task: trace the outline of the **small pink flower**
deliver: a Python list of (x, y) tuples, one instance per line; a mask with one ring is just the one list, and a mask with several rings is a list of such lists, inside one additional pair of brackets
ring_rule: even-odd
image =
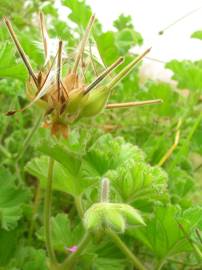
[(75, 253), (77, 251), (78, 247), (75, 245), (69, 248), (65, 248), (66, 250), (72, 253)]

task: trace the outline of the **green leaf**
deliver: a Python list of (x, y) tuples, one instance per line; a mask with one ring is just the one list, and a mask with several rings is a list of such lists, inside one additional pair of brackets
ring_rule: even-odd
[[(110, 134), (102, 136), (84, 153), (82, 157), (77, 154), (70, 151), (65, 143), (47, 142), (42, 141), (39, 148), (42, 152), (56, 160), (54, 171), (54, 175), (53, 188), (76, 196), (87, 190), (87, 188), (95, 184), (107, 171), (116, 169), (119, 166), (126, 163), (129, 159), (133, 159), (137, 161), (141, 161), (144, 160), (144, 154), (139, 148), (125, 142), (123, 138), (113, 138)], [(26, 169), (28, 172), (35, 176), (40, 180), (43, 187), (45, 187), (47, 178), (48, 159), (44, 157), (34, 159), (27, 164)]]
[(199, 31), (194, 31), (196, 32), (192, 33), (191, 37), (193, 38), (202, 40), (202, 30), (197, 30)]
[(194, 179), (184, 170), (178, 167), (175, 167), (170, 173), (170, 175), (169, 188), (171, 192), (171, 196), (176, 195), (180, 197), (184, 197), (190, 193), (192, 191), (194, 191)]
[(195, 209), (191, 209), (187, 210), (182, 214), (179, 208), (173, 205), (168, 205), (166, 206), (157, 206), (155, 210), (154, 215), (147, 223), (147, 227), (136, 228), (136, 230), (130, 230), (129, 234), (137, 238), (145, 244), (155, 255), (159, 260), (163, 260), (170, 257), (183, 252), (188, 252), (192, 251), (192, 247), (184, 234), (180, 228), (179, 223), (182, 224), (186, 231), (188, 236), (190, 237), (194, 227), (201, 225), (201, 208)]
[(4, 230), (1, 229), (0, 232), (0, 266), (6, 266), (13, 257), (13, 255), (15, 252), (17, 245), (17, 232), (18, 231), (14, 230), (8, 232)]
[(136, 32), (130, 29), (124, 29), (117, 33), (116, 37), (116, 41), (121, 52), (124, 54), (128, 52), (130, 48), (134, 47), (137, 43), (138, 41), (136, 37)]
[(202, 89), (202, 79), (201, 81), (202, 73), (202, 68), (196, 63), (186, 60), (183, 61), (173, 60), (166, 64), (166, 68), (171, 69), (169, 70), (173, 71), (173, 75), (172, 78), (178, 82), (178, 87), (183, 89), (186, 88), (192, 90)]
[(0, 48), (1, 46), (0, 57), (0, 77), (5, 78), (10, 78), (23, 80), (23, 81), (28, 78), (28, 75), (25, 67), (23, 63), (17, 63), (13, 45), (9, 44), (11, 43), (5, 42), (4, 41), (3, 45), (1, 41)]
[[(152, 111), (161, 116), (168, 116), (175, 115), (177, 111), (177, 107), (178, 95), (177, 93), (173, 91), (172, 87), (169, 84), (161, 82), (150, 82), (144, 86), (144, 92), (142, 91), (137, 93), (137, 98), (140, 98), (141, 100), (154, 99), (162, 99), (163, 103), (161, 104), (156, 105), (152, 107)], [(148, 106), (147, 108), (145, 105), (144, 110), (146, 112), (151, 113), (151, 108)]]
[[(60, 191), (65, 192), (74, 196), (75, 196), (82, 191), (83, 191), (83, 185), (81, 186), (78, 185), (78, 178), (75, 176), (70, 174), (67, 169), (63, 168), (65, 167), (60, 164), (61, 163), (55, 162), (54, 166), (53, 181), (53, 189), (56, 190)], [(40, 180), (41, 185), (44, 189), (46, 187), (48, 171), (48, 165), (49, 161), (48, 157), (42, 156), (43, 157), (33, 159), (27, 164), (25, 169), (31, 174), (33, 175)]]
[(39, 147), (39, 151), (46, 155), (51, 157), (57, 161), (64, 166), (65, 169), (69, 171), (69, 173), (73, 175), (77, 175), (81, 165), (81, 158), (77, 155), (69, 151), (67, 148), (65, 150), (65, 145), (63, 144), (53, 143), (49, 144), (51, 143), (47, 141), (42, 141), (44, 142), (41, 142)]
[(113, 185), (124, 201), (129, 202), (133, 202), (140, 199), (153, 200), (159, 197), (164, 196), (167, 188), (167, 182), (168, 178), (166, 173), (162, 169), (158, 167), (152, 167), (142, 162), (135, 162), (133, 159), (128, 162), (123, 166), (119, 166), (116, 171), (109, 172), (109, 174), (107, 175), (112, 182)]
[(134, 46), (138, 45), (142, 45), (143, 41), (143, 39), (140, 33), (136, 31), (133, 25), (131, 16), (124, 16), (122, 13), (118, 18), (118, 19), (114, 21), (113, 25), (117, 28), (117, 42), (118, 40), (121, 42), (118, 42), (118, 46), (120, 49), (121, 51), (125, 46), (125, 52), (128, 52), (129, 49)]
[[(52, 235), (52, 239), (54, 248), (58, 251), (64, 253), (68, 252), (67, 248), (78, 245), (83, 235), (84, 231), (82, 225), (83, 224), (78, 224), (73, 227), (72, 227), (69, 219), (67, 215), (63, 214), (57, 214), (57, 216), (56, 217), (52, 217), (51, 221)], [(37, 236), (40, 240), (44, 241), (44, 229), (43, 227), (38, 231)]]
[(71, 10), (71, 12), (68, 16), (68, 18), (80, 26), (84, 28), (87, 26), (89, 19), (91, 15), (92, 14), (91, 9), (85, 2), (84, 0), (77, 1), (71, 0), (62, 0), (62, 4), (67, 7)]
[(115, 20), (113, 24), (119, 31), (124, 29), (127, 28), (133, 28), (132, 17), (130, 16), (126, 16), (122, 14), (117, 18), (119, 19)]
[(93, 265), (93, 269), (98, 270), (104, 270), (102, 269), (109, 270), (122, 270), (126, 269), (126, 264), (124, 260), (119, 259), (107, 258), (102, 258), (98, 257), (94, 260)]
[(96, 171), (98, 175), (103, 176), (107, 171), (116, 169), (120, 166), (126, 164), (131, 158), (135, 161), (143, 161), (145, 157), (144, 153), (136, 146), (125, 142), (123, 138), (119, 137), (113, 138), (111, 134), (107, 134), (100, 137), (90, 148), (85, 156), (85, 160), (86, 170), (90, 165), (90, 169)]
[(183, 227), (189, 237), (196, 242), (201, 245), (200, 238), (199, 240), (196, 233), (196, 229), (198, 229), (200, 232), (202, 229), (202, 207), (198, 206), (194, 207), (192, 207), (187, 209), (183, 212), (181, 216), (178, 217), (178, 222), (183, 225)]
[(193, 151), (194, 151), (200, 154), (201, 156), (202, 154), (202, 145), (201, 141), (202, 135), (202, 121), (200, 121), (200, 123), (198, 127), (195, 131), (192, 138), (192, 145)]
[(22, 210), (23, 205), (27, 200), (29, 195), (28, 191), (15, 185), (15, 179), (6, 169), (2, 169), (0, 172), (0, 187), (1, 185), (0, 194), (0, 220), (1, 228), (5, 229), (6, 230), (10, 230), (16, 227), (17, 224), (23, 214), (23, 208)]
[(18, 247), (18, 249), (12, 261), (11, 265), (18, 267), (15, 269), (28, 270), (48, 270), (46, 259), (46, 255), (44, 250), (38, 249), (33, 248), (35, 247)]
[(97, 46), (100, 54), (104, 63), (108, 66), (112, 64), (115, 60), (117, 60), (120, 55), (120, 52), (117, 46), (116, 41), (116, 37), (114, 33), (115, 32), (109, 31), (104, 33), (103, 33), (100, 35), (95, 37)]
[[(27, 56), (34, 65), (32, 66), (38, 67), (44, 63), (43, 50), (43, 48), (42, 50), (38, 44), (37, 46), (37, 41), (39, 44), (39, 41), (35, 38), (38, 38), (38, 36), (33, 35), (33, 37), (34, 38), (30, 39), (30, 33), (26, 32), (27, 33), (22, 33), (19, 35), (19, 39)], [(40, 41), (41, 43), (41, 38)], [(41, 45), (42, 47), (42, 44)]]

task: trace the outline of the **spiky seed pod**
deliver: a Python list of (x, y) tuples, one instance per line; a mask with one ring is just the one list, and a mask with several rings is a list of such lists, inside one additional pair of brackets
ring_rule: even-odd
[(91, 117), (95, 116), (103, 111), (108, 101), (108, 99), (110, 96), (111, 91), (108, 87), (104, 86), (100, 87), (99, 87), (93, 90), (87, 95), (85, 96), (88, 96), (88, 100), (87, 98), (82, 104), (83, 107), (82, 107), (79, 118), (80, 117)]
[(81, 108), (81, 104), (83, 101), (88, 99), (88, 96), (84, 97), (84, 89), (82, 88), (78, 88), (73, 90), (69, 93), (69, 98), (65, 111), (65, 113), (72, 115), (73, 114), (77, 115), (80, 112)]
[[(106, 106), (113, 89), (134, 67), (150, 50), (150, 48), (136, 58), (114, 77), (111, 82), (102, 86), (98, 86), (103, 80), (110, 73), (124, 61), (123, 57), (121, 57), (105, 70), (94, 80), (87, 86), (82, 81), (79, 75), (78, 70), (81, 60), (83, 56), (86, 43), (89, 37), (92, 26), (95, 20), (95, 16), (93, 14), (90, 19), (84, 35), (79, 46), (79, 47), (74, 64), (72, 68), (68, 67), (69, 71), (63, 79), (62, 74), (62, 69), (63, 65), (62, 56), (63, 42), (59, 40), (58, 49), (55, 57), (51, 58), (48, 33), (46, 29), (44, 16), (40, 12), (40, 21), (41, 31), (44, 48), (45, 62), (43, 67), (39, 72), (35, 73), (31, 65), (20, 44), (9, 20), (4, 18), (5, 23), (20, 55), (29, 73), (30, 78), (26, 85), (26, 92), (29, 99), (30, 103), (22, 109), (8, 112), (7, 115), (13, 115), (17, 112), (21, 112), (35, 104), (39, 105), (45, 112), (45, 125), (51, 129), (52, 134), (61, 134), (67, 136), (69, 123), (83, 117), (91, 117), (95, 116), (101, 112), (106, 108), (118, 108), (120, 104), (110, 104), (110, 106)], [(120, 105), (120, 107), (138, 106), (144, 103), (124, 103)], [(153, 104), (158, 102), (149, 101), (147, 104)]]

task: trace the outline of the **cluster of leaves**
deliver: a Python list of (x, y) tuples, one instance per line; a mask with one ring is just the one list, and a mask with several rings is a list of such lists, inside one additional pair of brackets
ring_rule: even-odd
[[(141, 211), (147, 227), (128, 227), (123, 239), (135, 254), (148, 266), (177, 270), (180, 262), (186, 270), (193, 266), (201, 267), (200, 254), (202, 247), (200, 239), (200, 230), (202, 230), (202, 213), (200, 193), (202, 188), (200, 184), (202, 148), (201, 149), (202, 127), (201, 100), (201, 82), (202, 68), (201, 61), (185, 61), (172, 60), (165, 66), (173, 72), (173, 78), (177, 83), (176, 87), (168, 83), (148, 80), (142, 85), (138, 67), (115, 90), (112, 100), (116, 102), (121, 101), (160, 98), (165, 102), (157, 107), (149, 107), (109, 112), (91, 120), (83, 120), (74, 127), (69, 136), (68, 141), (51, 139), (46, 129), (38, 129), (26, 151), (19, 159), (18, 154), (23, 150), (24, 138), (30, 133), (30, 127), (38, 116), (35, 108), (8, 120), (3, 114), (0, 118), (1, 161), (0, 180), (0, 269), (13, 270), (47, 270), (47, 258), (44, 246), (44, 236), (42, 206), (43, 192), (47, 179), (48, 156), (55, 159), (53, 187), (53, 206), (52, 229), (53, 244), (59, 258), (63, 258), (69, 252), (68, 248), (78, 244), (85, 232), (77, 211), (81, 215), (78, 203), (82, 201), (82, 207), (84, 211), (100, 200), (100, 181), (103, 176), (111, 180), (111, 201), (130, 204)], [(43, 57), (40, 49), (36, 18), (39, 9), (43, 10), (49, 21), (49, 30), (52, 37), (59, 37), (66, 41), (66, 49), (71, 56), (72, 49), (78, 42), (78, 36), (82, 35), (92, 11), (85, 1), (63, 0), (62, 5), (68, 8), (70, 12), (66, 21), (61, 21), (59, 12), (51, 1), (20, 1), (14, 4), (9, 1), (1, 0), (0, 15), (10, 15), (10, 10), (17, 34), (34, 67), (40, 66), (43, 62)], [(0, 98), (3, 112), (8, 111), (10, 107), (21, 107), (25, 102), (24, 85), (28, 75), (14, 48), (4, 27), (0, 28)], [(97, 20), (91, 42), (95, 43), (104, 65), (110, 65), (120, 56), (125, 56), (125, 64), (134, 58), (133, 49), (143, 44), (143, 38), (135, 29), (130, 16), (121, 15), (114, 23), (114, 31), (103, 32), (102, 27)], [(77, 269), (93, 269), (122, 270), (131, 268), (130, 263), (107, 237), (101, 240), (97, 238), (79, 258)], [(163, 170), (158, 164), (173, 143), (179, 118), (181, 122), (179, 143), (169, 159), (165, 161)], [(197, 31), (191, 37), (201, 39), (201, 32)]]

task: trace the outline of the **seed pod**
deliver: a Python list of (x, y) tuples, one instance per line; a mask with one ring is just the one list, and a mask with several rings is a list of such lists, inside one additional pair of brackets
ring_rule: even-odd
[(75, 114), (79, 112), (81, 108), (81, 105), (83, 98), (87, 99), (87, 95), (86, 98), (83, 94), (83, 90), (82, 88), (78, 88), (73, 90), (69, 93), (69, 97), (68, 101), (67, 106), (64, 113), (73, 114)]
[(90, 93), (88, 93), (89, 97), (87, 101), (83, 103), (83, 109), (81, 110), (80, 117), (91, 117), (96, 115), (100, 113), (105, 107), (112, 90), (116, 85), (116, 84), (129, 74), (136, 65), (136, 64), (140, 62), (145, 55), (151, 50), (149, 49), (137, 57), (117, 74), (112, 80), (109, 84), (103, 87), (99, 87), (94, 90), (90, 91)]
[(89, 94), (85, 95), (89, 97), (88, 98), (87, 100), (83, 102), (83, 107), (80, 114), (80, 117), (90, 117), (94, 116), (98, 114), (104, 109), (109, 97), (111, 92), (109, 88), (105, 86), (103, 87), (99, 87), (94, 90), (92, 90)]
[(73, 73), (68, 73), (66, 77), (65, 77), (63, 82), (66, 89), (68, 93), (74, 89), (78, 88), (79, 86), (78, 75)]
[[(29, 100), (33, 100), (35, 95), (37, 91), (36, 87), (32, 80), (30, 80), (26, 82), (26, 96), (27, 96)], [(42, 99), (39, 99), (36, 101), (36, 105), (40, 107), (38, 108), (40, 108), (46, 111), (48, 108), (49, 107), (46, 101)]]

